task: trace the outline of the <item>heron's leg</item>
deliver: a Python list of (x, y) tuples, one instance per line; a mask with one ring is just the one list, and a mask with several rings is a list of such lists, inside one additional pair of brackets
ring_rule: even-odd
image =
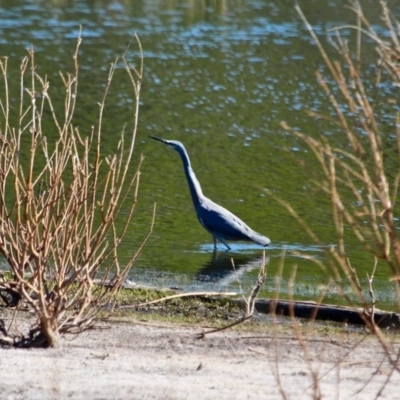
[(213, 234), (214, 247), (214, 251), (216, 251), (217, 247), (217, 239)]
[(221, 237), (220, 237), (217, 239), (226, 246), (228, 250), (231, 250), (230, 246), (226, 243), (225, 239)]

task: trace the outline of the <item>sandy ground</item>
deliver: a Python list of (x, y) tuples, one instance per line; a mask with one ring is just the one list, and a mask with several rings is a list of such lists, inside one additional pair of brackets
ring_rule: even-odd
[(315, 395), (311, 370), (319, 377), (319, 389), (323, 399), (374, 399), (379, 391), (383, 388), (382, 399), (400, 399), (400, 375), (395, 371), (391, 376), (391, 368), (380, 347), (373, 338), (368, 337), (360, 343), (360, 335), (342, 333), (336, 336), (308, 337), (306, 348), (300, 345), (294, 334), (275, 329), (264, 332), (224, 331), (198, 340), (196, 336), (202, 329), (176, 326), (149, 326), (132, 323), (112, 323), (100, 324), (99, 329), (89, 331), (77, 336), (72, 340), (64, 339), (61, 348), (52, 350), (36, 349), (25, 350), (0, 348), (0, 399), (230, 399), (282, 399), (281, 387), (289, 399), (311, 399)]

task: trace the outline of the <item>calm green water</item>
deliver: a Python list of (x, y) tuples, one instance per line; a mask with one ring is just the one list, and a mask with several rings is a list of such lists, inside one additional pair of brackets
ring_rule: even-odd
[[(273, 243), (267, 253), (269, 275), (264, 294), (268, 296), (279, 288), (283, 297), (288, 294), (288, 278), (296, 266), (296, 283), (292, 290), (297, 298), (315, 299), (327, 282), (326, 275), (301, 255), (312, 255), (323, 259), (324, 249), (335, 243), (330, 215), (330, 201), (314, 192), (308, 181), (311, 173), (318, 173), (318, 167), (306, 148), (280, 128), (282, 119), (312, 134), (325, 130), (342, 146), (347, 146), (343, 135), (308, 117), (306, 110), (327, 110), (328, 105), (316, 82), (315, 69), (324, 69), (321, 58), (293, 7), (293, 1), (272, 2), (259, 0), (213, 1), (180, 1), (132, 0), (103, 2), (97, 1), (0, 1), (0, 55), (7, 55), (17, 77), (19, 64), (30, 44), (34, 45), (39, 73), (48, 75), (51, 82), (53, 99), (62, 100), (56, 88), (61, 86), (58, 71), (72, 70), (71, 54), (75, 48), (79, 25), (83, 26), (83, 41), (80, 52), (80, 86), (75, 125), (79, 125), (81, 132), (88, 132), (97, 119), (97, 102), (101, 99), (110, 63), (123, 53), (134, 32), (140, 35), (145, 55), (145, 77), (142, 91), (136, 161), (144, 154), (139, 202), (133, 223), (123, 246), (126, 256), (136, 250), (149, 228), (153, 204), (157, 202), (157, 214), (154, 232), (132, 272), (131, 278), (141, 283), (175, 286), (191, 290), (240, 290), (230, 265), (233, 258), (244, 291), (248, 291), (255, 280), (263, 251), (253, 244), (233, 243), (231, 253), (221, 252), (214, 258), (212, 239), (196, 219), (179, 157), (174, 151), (147, 137), (153, 135), (182, 141), (188, 150), (194, 169), (206, 195), (238, 215), (256, 230), (270, 237)], [(112, 148), (125, 124), (132, 122), (133, 102), (129, 83), (121, 65), (115, 76), (106, 111), (104, 125), (104, 149)], [(353, 22), (345, 1), (305, 0), (298, 2), (324, 43), (326, 31), (339, 24)], [(324, 248), (316, 246), (293, 218), (265, 193), (272, 191), (295, 206), (300, 215), (307, 220), (322, 239)], [(376, 288), (380, 306), (389, 308), (396, 298), (383, 266), (377, 273)], [(349, 247), (349, 254), (361, 277), (372, 268), (372, 259), (355, 243)], [(363, 1), (364, 11), (378, 24), (378, 0)], [(294, 156), (305, 160), (310, 169), (299, 168)], [(327, 296), (329, 301), (341, 302), (333, 288)], [(274, 279), (283, 262), (283, 274), (280, 283)], [(373, 52), (366, 56), (366, 62), (374, 62)]]

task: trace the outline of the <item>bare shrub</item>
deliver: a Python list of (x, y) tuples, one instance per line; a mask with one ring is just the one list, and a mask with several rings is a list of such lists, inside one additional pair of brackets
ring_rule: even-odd
[[(0, 289), (17, 299), (16, 314), (21, 305), (27, 305), (37, 318), (27, 334), (15, 339), (16, 345), (57, 347), (61, 335), (68, 333), (78, 333), (90, 327), (99, 311), (112, 308), (122, 284), (139, 253), (140, 247), (123, 266), (118, 263), (118, 248), (131, 221), (137, 199), (140, 173), (139, 168), (134, 175), (130, 171), (137, 130), (139, 99), (143, 69), (143, 56), (139, 61), (139, 67), (135, 68), (123, 57), (128, 79), (132, 84), (135, 101), (132, 132), (122, 133), (117, 146), (107, 158), (101, 155), (102, 125), (107, 96), (118, 60), (111, 63), (103, 97), (99, 104), (98, 124), (87, 134), (82, 134), (73, 122), (78, 93), (79, 70), (78, 52), (81, 41), (80, 35), (73, 57), (75, 71), (66, 74), (60, 73), (64, 88), (64, 110), (55, 109), (51, 98), (50, 81), (36, 72), (35, 54), (32, 48), (21, 64), (19, 110), (15, 111), (11, 106), (12, 98), (18, 97), (10, 89), (7, 58), (1, 58), (0, 65), (4, 89), (0, 96), (0, 249), (10, 269), (10, 276), (0, 280)], [(59, 136), (54, 143), (49, 142), (44, 126), (52, 126)], [(141, 52), (140, 40), (135, 36), (136, 44)], [(116, 218), (123, 210), (123, 220)], [(12, 119), (12, 113), (19, 115)]]
[[(298, 5), (296, 9), (315, 42), (326, 65), (327, 73), (316, 72), (317, 79), (332, 107), (335, 116), (309, 112), (311, 116), (335, 125), (335, 133), (339, 129), (348, 142), (340, 147), (335, 144), (333, 138), (323, 132), (316, 136), (297, 130), (284, 121), (281, 126), (306, 144), (318, 161), (322, 175), (312, 183), (331, 200), (333, 224), (336, 236), (336, 244), (327, 251), (326, 263), (314, 260), (329, 276), (341, 295), (351, 304), (363, 307), (361, 315), (370, 331), (376, 336), (384, 352), (384, 358), (391, 366), (390, 375), (378, 392), (381, 393), (394, 372), (400, 372), (399, 355), (389, 336), (384, 335), (374, 321), (376, 301), (373, 288), (373, 279), (378, 268), (387, 268), (395, 291), (398, 311), (400, 310), (400, 246), (395, 209), (400, 178), (400, 115), (388, 92), (397, 91), (400, 84), (400, 24), (391, 14), (385, 2), (380, 2), (383, 21), (386, 29), (385, 33), (378, 34), (371, 23), (366, 18), (358, 1), (348, 1), (356, 19), (356, 24), (334, 29), (330, 40), (340, 59), (335, 61), (327, 53)], [(367, 286), (363, 287), (357, 270), (349, 257), (349, 238), (356, 239), (371, 255), (371, 273), (367, 274)], [(308, 222), (300, 217), (293, 206), (271, 194), (297, 219), (304, 229), (316, 243), (323, 243)], [(371, 77), (371, 70), (366, 68), (362, 58), (364, 45), (374, 46), (377, 56), (375, 77)], [(314, 398), (320, 398), (318, 384), (319, 378), (313, 367), (309, 365), (310, 374), (314, 383)], [(343, 28), (355, 30), (356, 36), (355, 44), (346, 40), (341, 33)], [(349, 282), (357, 300), (346, 295), (345, 287)], [(397, 155), (389, 157), (391, 147), (397, 148)], [(303, 338), (298, 338), (302, 346), (306, 343)], [(369, 44), (365, 44), (364, 38), (368, 38)], [(306, 347), (302, 350), (307, 357)]]
[[(336, 147), (328, 137), (322, 133), (316, 138), (292, 128), (285, 122), (281, 123), (283, 127), (305, 142), (312, 151), (319, 163), (324, 179), (312, 182), (331, 198), (333, 222), (335, 228), (337, 243), (329, 252), (330, 270), (337, 281), (341, 281), (342, 273), (346, 277), (366, 310), (366, 318), (374, 311), (368, 310), (374, 302), (372, 283), (378, 260), (384, 262), (390, 270), (397, 296), (398, 305), (400, 310), (400, 288), (398, 278), (400, 274), (400, 244), (397, 233), (395, 207), (400, 177), (400, 172), (394, 177), (389, 177), (387, 165), (395, 160), (385, 159), (384, 134), (382, 129), (383, 121), (378, 120), (384, 113), (375, 111), (384, 100), (385, 93), (379, 93), (379, 88), (384, 81), (396, 88), (400, 83), (400, 70), (397, 66), (400, 55), (400, 38), (398, 34), (398, 22), (392, 19), (385, 3), (381, 2), (383, 20), (388, 31), (387, 37), (384, 41), (375, 31), (366, 19), (358, 2), (350, 1), (351, 5), (357, 19), (356, 25), (352, 26), (358, 34), (355, 50), (351, 50), (348, 43), (340, 34), (341, 28), (337, 28), (332, 42), (342, 61), (334, 61), (328, 56), (318, 38), (298, 6), (296, 8), (318, 47), (330, 74), (330, 78), (325, 78), (320, 71), (316, 72), (318, 82), (332, 105), (337, 117), (333, 124), (341, 128), (348, 141), (348, 147)], [(370, 298), (366, 298), (355, 268), (353, 268), (349, 259), (346, 244), (351, 233), (373, 255), (372, 274), (368, 276)], [(378, 56), (376, 82), (370, 83), (370, 72), (363, 70), (361, 57), (362, 51), (362, 35), (366, 35), (374, 40)], [(281, 201), (291, 213), (297, 217), (315, 242), (321, 242), (306, 221), (301, 220), (290, 205)], [(397, 126), (392, 126), (393, 132), (400, 152), (400, 132)], [(332, 117), (311, 112), (311, 115), (331, 121)], [(400, 121), (400, 115), (396, 110), (395, 121)], [(400, 168), (398, 157), (396, 162), (398, 172)]]

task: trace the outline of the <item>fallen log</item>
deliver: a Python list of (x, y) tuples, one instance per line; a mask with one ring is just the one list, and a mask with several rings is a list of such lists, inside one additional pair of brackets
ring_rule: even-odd
[[(319, 304), (315, 302), (291, 301), (280, 300), (258, 299), (255, 303), (255, 310), (261, 313), (272, 314), (283, 316), (290, 316), (307, 319), (318, 320), (327, 320), (358, 325), (365, 325), (367, 317), (363, 308), (355, 308), (325, 304)], [(374, 314), (374, 321), (381, 329), (400, 330), (400, 315), (395, 313), (375, 309)]]

